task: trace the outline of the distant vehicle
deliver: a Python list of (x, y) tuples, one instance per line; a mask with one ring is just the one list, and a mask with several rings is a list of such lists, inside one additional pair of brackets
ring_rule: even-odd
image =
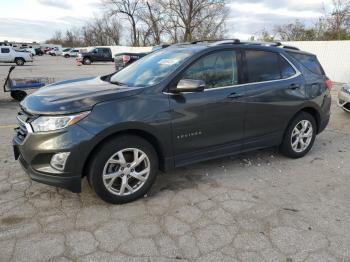
[(34, 57), (36, 54), (36, 52), (34, 48), (30, 47), (23, 49), (28, 52), (30, 52)]
[(36, 55), (41, 56), (45, 53), (44, 52), (41, 48), (35, 48), (35, 51)]
[(129, 65), (147, 55), (158, 50), (165, 48), (169, 46), (168, 44), (164, 44), (162, 45), (158, 45), (153, 47), (151, 51), (152, 52), (133, 53), (128, 52), (116, 54), (114, 58), (115, 66), (116, 71), (119, 71)]
[(62, 54), (62, 49), (57, 47), (53, 48), (52, 50), (48, 51), (48, 55), (49, 54), (52, 56), (58, 56)]
[(89, 65), (94, 62), (113, 62), (114, 60), (112, 56), (112, 53), (110, 48), (102, 47), (96, 47), (98, 48), (93, 48), (91, 51), (79, 53), (77, 57), (77, 62), (80, 62), (85, 65)]
[(350, 84), (345, 84), (341, 89), (338, 94), (338, 105), (346, 112), (350, 113)]
[(24, 51), (17, 51), (10, 46), (1, 46), (0, 49), (0, 62), (5, 63), (15, 63), (19, 66), (21, 66), (25, 64), (27, 62), (33, 62), (33, 56), (30, 52)]
[(69, 51), (63, 52), (62, 52), (61, 56), (66, 57), (64, 58), (77, 57), (78, 55), (80, 50), (78, 49), (70, 49)]

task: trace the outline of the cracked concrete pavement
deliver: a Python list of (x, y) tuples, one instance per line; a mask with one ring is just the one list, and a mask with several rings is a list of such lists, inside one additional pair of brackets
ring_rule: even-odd
[[(196, 164), (164, 174), (160, 174), (151, 192), (141, 200), (125, 205), (109, 205), (98, 199), (84, 179), (82, 194), (76, 194), (30, 181), (12, 155), (11, 140), (13, 133), (11, 126), (16, 123), (15, 118), (18, 104), (10, 100), (8, 94), (0, 93), (0, 164), (0, 261), (168, 261), (214, 261), (315, 262), (350, 261), (350, 128), (350, 114), (346, 114), (333, 103), (331, 122), (325, 132), (318, 136), (311, 152), (304, 159), (294, 160), (283, 157), (273, 148), (233, 157), (228, 157)], [(56, 57), (40, 57), (31, 65), (18, 69), (18, 75), (39, 75), (54, 76), (58, 80), (113, 72), (113, 63), (80, 67), (75, 66), (74, 61)], [(0, 79), (4, 78), (8, 66), (0, 65)], [(337, 86), (333, 92), (335, 99)]]

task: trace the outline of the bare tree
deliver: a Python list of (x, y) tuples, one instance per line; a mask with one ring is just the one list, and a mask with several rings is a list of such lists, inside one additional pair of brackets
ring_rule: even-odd
[(304, 24), (298, 20), (293, 23), (282, 25), (275, 27), (274, 31), (276, 35), (281, 39), (279, 40), (288, 41), (311, 41), (317, 39), (316, 32), (313, 28), (306, 28), (305, 24)]
[(130, 23), (132, 32), (132, 45), (135, 46), (139, 45), (139, 41), (137, 25), (139, 20), (139, 13), (141, 2), (140, 0), (103, 0), (103, 1), (106, 5), (110, 7), (111, 11), (110, 10), (111, 15), (122, 15), (127, 17), (127, 18)]
[(164, 23), (166, 19), (164, 12), (163, 6), (161, 5), (159, 1), (153, 1), (150, 5), (149, 1), (145, 1), (147, 2), (142, 2), (143, 6), (140, 10), (140, 18), (144, 24), (143, 29), (142, 39), (143, 45), (150, 44), (160, 44), (161, 42), (162, 35), (164, 31)]
[(330, 39), (335, 40), (341, 40), (345, 38), (348, 38), (350, 22), (350, 1), (348, 0), (333, 0), (333, 9), (330, 14), (325, 20), (327, 29), (326, 33)]
[(181, 37), (183, 41), (191, 41), (199, 37), (203, 37), (214, 38), (221, 34), (223, 26), (227, 16), (226, 0), (167, 0), (169, 1), (164, 0), (163, 4), (164, 4), (170, 18), (171, 24), (175, 24), (176, 38), (178, 37), (179, 28), (182, 35)]

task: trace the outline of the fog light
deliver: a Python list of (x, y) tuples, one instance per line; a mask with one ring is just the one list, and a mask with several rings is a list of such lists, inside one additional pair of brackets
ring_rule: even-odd
[(65, 167), (66, 161), (70, 153), (71, 152), (61, 152), (63, 153), (59, 153), (52, 156), (50, 164), (51, 164), (51, 166), (58, 170), (63, 171)]

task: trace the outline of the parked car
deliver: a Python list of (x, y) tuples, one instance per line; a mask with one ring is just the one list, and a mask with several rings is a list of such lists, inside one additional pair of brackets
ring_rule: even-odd
[(349, 113), (350, 113), (350, 84), (344, 84), (338, 94), (338, 105), (345, 111)]
[(10, 46), (1, 46), (0, 49), (0, 62), (3, 63), (15, 63), (19, 66), (21, 66), (25, 64), (27, 62), (33, 62), (33, 58), (31, 53), (23, 50), (24, 51), (17, 51)]
[(49, 54), (52, 56), (60, 56), (62, 53), (62, 48), (56, 47), (52, 49), (53, 50), (48, 51), (48, 55)]
[(45, 53), (44, 52), (41, 48), (35, 48), (35, 51), (36, 55), (41, 56)]
[(273, 146), (278, 146), (283, 154), (292, 158), (301, 158), (310, 151), (318, 134), (323, 131), (329, 122), (331, 101), (330, 91), (332, 84), (325, 74), (315, 55), (278, 44), (263, 44), (227, 40), (218, 42), (175, 45), (151, 54), (116, 73), (107, 76), (59, 82), (43, 88), (25, 98), (21, 103), (21, 110), (18, 115), (19, 127), (13, 141), (15, 156), (33, 180), (77, 192), (81, 192), (81, 180), (85, 176), (98, 196), (109, 203), (123, 203), (135, 200), (145, 195), (155, 181), (158, 169), (163, 171), (201, 161)]
[(79, 53), (76, 60), (81, 63), (85, 65), (89, 65), (94, 62), (110, 62), (114, 61), (113, 56), (112, 58), (112, 53), (110, 48), (102, 47), (96, 47), (98, 48), (94, 48), (87, 52), (83, 52)]
[(80, 51), (79, 49), (74, 49), (74, 48), (67, 51), (63, 52), (62, 53), (61, 55), (66, 58), (75, 57), (77, 57)]
[(133, 53), (127, 52), (116, 54), (114, 58), (115, 66), (116, 71), (119, 71), (129, 65), (147, 55), (155, 51), (168, 47), (170, 45), (164, 44), (162, 45), (158, 45), (153, 47), (151, 52)]
[(24, 50), (31, 53), (33, 57), (34, 56), (36, 55), (36, 52), (34, 48), (30, 47), (26, 48)]

